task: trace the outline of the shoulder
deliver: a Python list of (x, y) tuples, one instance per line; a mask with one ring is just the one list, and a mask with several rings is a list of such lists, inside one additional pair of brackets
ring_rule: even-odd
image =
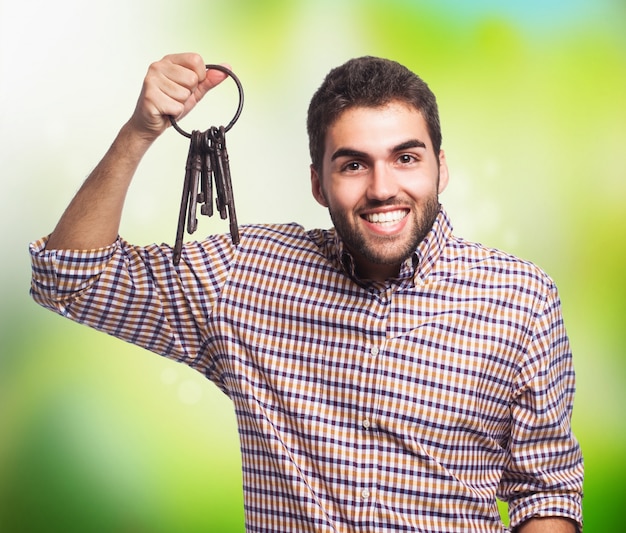
[(248, 224), (240, 227), (240, 232), (244, 241), (249, 244), (255, 242), (275, 242), (282, 243), (293, 240), (298, 241), (306, 237), (307, 233), (305, 229), (300, 225), (296, 223), (282, 223), (278, 224)]
[(279, 247), (308, 247), (316, 242), (316, 233), (322, 230), (306, 230), (300, 225), (296, 223), (282, 223), (280, 224), (252, 224), (243, 226), (240, 230), (242, 235), (241, 241), (244, 246), (253, 248), (278, 246)]
[(302, 226), (296, 223), (284, 223), (282, 224), (254, 224), (242, 226), (241, 233), (240, 253), (244, 255), (256, 255), (275, 256), (285, 259), (305, 254), (324, 255), (323, 251), (328, 242), (332, 242), (333, 231), (319, 229), (307, 230)]
[(486, 283), (506, 284), (535, 290), (544, 293), (555, 288), (554, 281), (544, 270), (532, 262), (518, 257), (510, 253), (475, 242), (472, 242), (456, 236), (451, 236), (447, 243), (440, 260), (436, 274), (440, 277), (451, 276), (465, 278), (473, 278)]

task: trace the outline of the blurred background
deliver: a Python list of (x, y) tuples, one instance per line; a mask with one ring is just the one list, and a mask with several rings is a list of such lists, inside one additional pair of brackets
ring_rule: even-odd
[[(511, 252), (541, 265), (558, 283), (577, 368), (578, 388), (573, 424), (587, 460), (584, 507), (587, 532), (623, 530), (626, 468), (626, 391), (626, 170), (626, 3), (622, 0), (431, 1), (417, 0), (228, 0), (148, 0), (93, 2), (74, 0), (0, 0), (0, 218), (1, 222), (0, 371), (0, 532), (66, 531), (103, 532), (244, 531), (238, 439), (230, 402), (197, 372), (65, 320), (36, 306), (29, 298), (28, 242), (51, 231), (60, 213), (132, 111), (149, 63), (170, 52), (197, 51), (209, 62), (228, 62), (243, 82), (246, 98), (243, 114), (228, 138), (239, 222), (300, 222), (307, 227), (329, 226), (329, 219), (310, 196), (305, 116), (308, 100), (328, 70), (351, 57), (369, 54), (397, 59), (421, 75), (438, 96), (451, 181), (442, 199), (459, 235)], [(188, 141), (170, 129), (147, 155), (129, 194), (121, 233), (134, 243), (173, 242)], [(237, 90), (227, 81), (180, 124), (189, 130), (227, 123), (235, 110)], [(225, 221), (204, 218), (197, 235), (227, 231)]]

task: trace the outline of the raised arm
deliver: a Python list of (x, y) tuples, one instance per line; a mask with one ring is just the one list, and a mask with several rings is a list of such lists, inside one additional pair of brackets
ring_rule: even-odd
[(114, 242), (117, 236), (126, 194), (132, 179), (143, 156), (155, 140), (169, 125), (169, 115), (180, 118), (187, 114), (209, 90), (225, 79), (226, 75), (218, 70), (206, 70), (202, 57), (192, 53), (167, 56), (149, 66), (136, 107), (129, 121), (123, 126), (106, 154), (86, 180), (66, 209), (46, 244), (48, 249), (77, 249), (84, 250), (104, 247)]

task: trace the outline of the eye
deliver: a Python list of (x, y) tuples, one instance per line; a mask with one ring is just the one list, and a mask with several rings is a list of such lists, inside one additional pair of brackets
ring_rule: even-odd
[(360, 170), (363, 168), (362, 164), (358, 161), (349, 161), (341, 167), (341, 170), (345, 172), (355, 172)]
[(418, 161), (418, 158), (413, 154), (406, 153), (404, 154), (400, 154), (397, 160), (399, 164), (406, 165), (411, 164)]

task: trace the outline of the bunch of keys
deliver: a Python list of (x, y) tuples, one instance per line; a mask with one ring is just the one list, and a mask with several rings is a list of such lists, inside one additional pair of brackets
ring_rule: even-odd
[(225, 136), (240, 116), (243, 105), (243, 88), (238, 78), (226, 67), (219, 65), (206, 65), (206, 69), (217, 69), (229, 75), (236, 83), (239, 93), (239, 104), (235, 115), (227, 126), (213, 127), (203, 132), (195, 130), (190, 134), (180, 128), (173, 116), (169, 116), (172, 126), (182, 135), (190, 139), (190, 145), (187, 159), (185, 177), (179, 214), (177, 232), (173, 253), (173, 263), (178, 266), (181, 256), (185, 226), (189, 235), (196, 231), (198, 221), (196, 217), (198, 204), (201, 204), (201, 215), (213, 216), (213, 184), (216, 192), (216, 207), (222, 219), (229, 219), (230, 232), (233, 244), (239, 244), (239, 233), (234, 202), (228, 154), (226, 147)]

